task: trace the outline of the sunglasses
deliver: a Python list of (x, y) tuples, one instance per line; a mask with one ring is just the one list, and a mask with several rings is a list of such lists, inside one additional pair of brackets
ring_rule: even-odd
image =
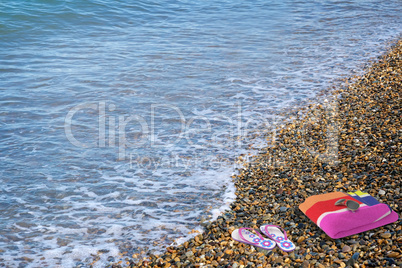
[(359, 209), (360, 205), (356, 201), (345, 199), (340, 199), (334, 203), (336, 204), (334, 205), (341, 206), (346, 206), (348, 210), (354, 212)]

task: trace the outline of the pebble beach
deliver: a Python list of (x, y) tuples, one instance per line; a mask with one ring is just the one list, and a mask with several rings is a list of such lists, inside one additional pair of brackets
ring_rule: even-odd
[[(317, 103), (292, 113), (293, 120), (286, 123), (282, 128), (267, 136), (267, 146), (249, 161), (244, 166), (233, 179), (236, 186), (236, 199), (231, 205), (231, 211), (226, 211), (213, 222), (203, 222), (204, 232), (179, 246), (167, 248), (165, 253), (161, 255), (150, 254), (144, 259), (132, 258), (110, 266), (115, 268), (120, 267), (226, 267), (230, 268), (251, 267), (402, 267), (402, 224), (400, 220), (382, 227), (340, 239), (332, 239), (328, 236), (302, 213), (298, 207), (306, 198), (312, 195), (337, 191), (345, 192), (361, 190), (368, 193), (383, 203), (387, 204), (401, 217), (402, 208), (401, 187), (402, 165), (402, 124), (402, 41), (395, 42), (386, 55), (378, 58), (368, 67), (363, 75), (347, 79), (341, 88), (337, 88), (326, 95)], [(296, 244), (296, 249), (288, 254), (275, 247), (272, 251), (262, 251), (252, 246), (234, 241), (230, 236), (233, 230), (243, 227), (258, 228), (264, 224), (276, 224), (286, 229), (289, 239)]]

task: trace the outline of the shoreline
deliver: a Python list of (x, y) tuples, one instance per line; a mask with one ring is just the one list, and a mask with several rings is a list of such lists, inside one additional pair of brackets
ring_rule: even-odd
[[(234, 268), (247, 267), (347, 267), (390, 267), (402, 266), (402, 223), (400, 219), (394, 223), (362, 233), (339, 239), (331, 239), (298, 209), (298, 205), (311, 195), (335, 191), (347, 192), (361, 190), (370, 194), (381, 202), (389, 205), (401, 218), (402, 206), (401, 190), (402, 168), (402, 39), (391, 47), (386, 55), (380, 57), (366, 69), (362, 76), (349, 78), (343, 89), (332, 91), (321, 103), (305, 108), (303, 117), (287, 122), (275, 137), (269, 137), (270, 144), (259, 152), (239, 173), (234, 180), (236, 188), (236, 199), (230, 206), (231, 210), (223, 213), (214, 221), (205, 224), (204, 232), (176, 247), (167, 247), (165, 253), (160, 255), (149, 254), (145, 260), (126, 259), (126, 263), (113, 264), (107, 267), (230, 267)], [(234, 241), (231, 237), (232, 230), (242, 227), (258, 228), (267, 223), (281, 226), (286, 229), (289, 239), (296, 244), (296, 251), (286, 253), (276, 248), (268, 252), (258, 251), (255, 247)]]

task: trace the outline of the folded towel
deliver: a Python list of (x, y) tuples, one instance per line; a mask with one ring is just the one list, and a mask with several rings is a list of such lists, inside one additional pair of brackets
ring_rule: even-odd
[[(322, 229), (329, 237), (336, 239), (367, 231), (393, 222), (398, 220), (398, 214), (391, 210), (389, 206), (381, 203), (373, 197), (366, 193), (362, 193), (361, 191), (356, 191), (348, 194), (337, 192), (330, 193), (312, 196), (307, 198), (299, 207), (301, 211)], [(334, 204), (341, 199), (356, 201), (360, 205), (357, 211), (350, 211), (346, 206)]]

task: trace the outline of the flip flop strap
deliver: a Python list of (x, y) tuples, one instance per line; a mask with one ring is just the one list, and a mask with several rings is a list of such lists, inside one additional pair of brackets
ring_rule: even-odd
[(287, 234), (285, 230), (281, 227), (276, 225), (265, 225), (265, 229), (267, 236), (268, 236), (272, 239), (276, 241), (278, 241), (278, 240), (271, 236), (272, 235), (268, 232), (267, 228), (270, 227), (274, 227), (279, 229), (282, 230), (282, 231), (284, 235), (285, 240), (287, 240)]
[[(249, 242), (249, 240), (245, 239), (243, 235), (242, 234), (242, 230), (247, 229), (249, 229), (255, 231), (260, 239), (263, 240), (265, 240), (259, 232), (252, 228), (244, 227), (240, 228), (239, 229), (239, 236), (244, 240)], [(257, 242), (251, 242), (249, 243), (256, 244), (256, 245), (260, 243)]]

